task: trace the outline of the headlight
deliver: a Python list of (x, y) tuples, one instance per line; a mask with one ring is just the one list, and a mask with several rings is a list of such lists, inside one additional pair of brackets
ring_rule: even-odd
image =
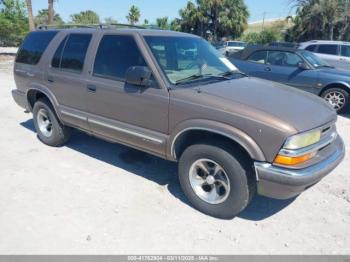
[(314, 144), (320, 141), (321, 137), (321, 130), (315, 130), (313, 131), (312, 131), (296, 135), (292, 136), (293, 137), (288, 138), (283, 148), (285, 149), (289, 149), (293, 150), (303, 148)]

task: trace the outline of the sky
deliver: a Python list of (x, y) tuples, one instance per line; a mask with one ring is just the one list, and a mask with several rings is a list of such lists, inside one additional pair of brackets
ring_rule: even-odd
[[(85, 10), (92, 10), (98, 13), (102, 22), (105, 17), (111, 17), (115, 19), (120, 23), (127, 23), (126, 16), (131, 5), (135, 5), (139, 7), (141, 12), (141, 17), (140, 22), (147, 18), (151, 23), (155, 22), (157, 17), (161, 17), (168, 16), (170, 20), (178, 16), (178, 10), (185, 6), (188, 0), (97, 0), (58, 0), (55, 4), (55, 9), (67, 23), (70, 19), (70, 15)], [(262, 21), (265, 12), (265, 18), (269, 19), (285, 17), (291, 14), (291, 8), (290, 4), (291, 0), (245, 0), (245, 2), (248, 7), (250, 14), (249, 22)], [(41, 9), (47, 8), (47, 0), (32, 0), (34, 16)]]

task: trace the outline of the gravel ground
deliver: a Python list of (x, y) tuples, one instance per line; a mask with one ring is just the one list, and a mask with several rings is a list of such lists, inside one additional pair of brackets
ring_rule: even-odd
[[(39, 142), (34, 131), (30, 114), (25, 114), (12, 100), (10, 90), (14, 88), (11, 63), (4, 64), (0, 64), (0, 159), (1, 163), (0, 182), (0, 254), (179, 254), (350, 254), (350, 162), (348, 154), (344, 162), (330, 175), (321, 182), (294, 200), (279, 201), (257, 196), (250, 206), (237, 218), (227, 221), (217, 219), (201, 214), (189, 206), (180, 189), (176, 174), (176, 165), (121, 145), (110, 144), (77, 132), (66, 146), (61, 148), (50, 148)], [(350, 149), (350, 116), (339, 117), (338, 129), (345, 141), (347, 153)]]

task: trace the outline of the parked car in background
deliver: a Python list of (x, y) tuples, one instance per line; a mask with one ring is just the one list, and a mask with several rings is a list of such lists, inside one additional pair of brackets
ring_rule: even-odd
[(280, 42), (276, 41), (278, 42), (272, 42), (267, 45), (273, 47), (278, 47), (293, 48), (297, 48), (299, 44), (298, 43), (290, 42)]
[(327, 62), (331, 65), (339, 69), (346, 70), (350, 70), (350, 42), (332, 41), (315, 40), (307, 42), (301, 43), (299, 46), (300, 49), (304, 49), (315, 53), (319, 57)]
[(229, 56), (234, 53), (243, 50), (247, 45), (248, 44), (242, 41), (225, 41), (223, 45), (219, 50), (223, 55), (228, 56)]
[(243, 51), (236, 54), (230, 59), (241, 71), (249, 75), (269, 80), (278, 82), (310, 92), (322, 97), (339, 113), (343, 112), (349, 108), (350, 80), (350, 71), (344, 71), (336, 69), (329, 65), (324, 61), (309, 51), (290, 48), (274, 47), (258, 47), (252, 48), (248, 47)]
[(177, 32), (158, 30), (104, 28), (100, 30), (75, 28), (64, 30), (42, 30), (31, 32), (24, 41), (18, 52), (14, 68), (16, 88), (12, 93), (17, 104), (33, 114), (33, 121), (39, 140), (50, 146), (60, 146), (67, 142), (72, 128), (76, 128), (107, 141), (124, 144), (171, 161), (177, 161), (179, 179), (182, 189), (192, 205), (204, 213), (221, 218), (232, 218), (247, 206), (256, 192), (269, 197), (284, 199), (294, 197), (318, 182), (335, 168), (343, 159), (345, 152), (343, 141), (336, 131), (336, 114), (328, 104), (312, 95), (276, 83), (248, 77), (240, 72), (207, 42), (198, 36)]

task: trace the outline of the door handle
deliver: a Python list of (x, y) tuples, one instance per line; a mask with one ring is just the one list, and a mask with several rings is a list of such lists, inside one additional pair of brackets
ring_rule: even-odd
[(53, 77), (52, 76), (48, 76), (47, 81), (51, 83), (55, 82), (54, 81)]
[(271, 70), (271, 68), (270, 67), (266, 67), (265, 70), (266, 71), (270, 72)]
[(90, 92), (95, 93), (97, 88), (95, 85), (89, 84), (87, 86), (87, 90)]

